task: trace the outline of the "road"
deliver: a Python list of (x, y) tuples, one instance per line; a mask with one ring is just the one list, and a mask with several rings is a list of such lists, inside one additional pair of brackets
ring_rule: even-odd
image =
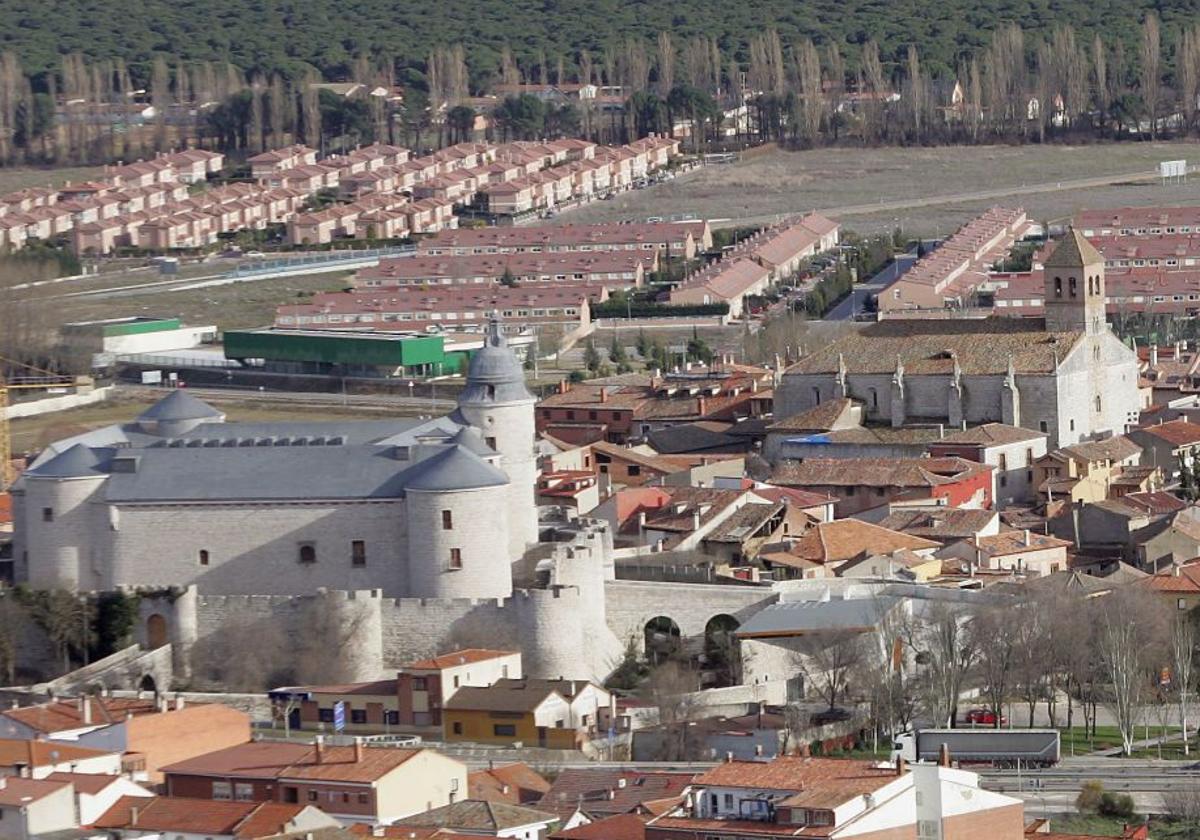
[(852, 320), (855, 314), (863, 311), (866, 299), (872, 295), (878, 295), (893, 283), (918, 261), (915, 254), (902, 254), (868, 281), (855, 286), (850, 294), (824, 316), (824, 320), (842, 321)]

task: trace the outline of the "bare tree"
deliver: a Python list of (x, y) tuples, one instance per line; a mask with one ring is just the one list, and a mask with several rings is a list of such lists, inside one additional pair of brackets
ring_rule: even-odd
[(868, 637), (857, 631), (831, 631), (803, 638), (794, 656), (794, 664), (805, 676), (807, 683), (815, 686), (830, 709), (836, 708), (839, 699), (844, 699), (849, 690), (851, 676), (860, 669), (867, 655)]
[(670, 32), (663, 31), (658, 34), (657, 45), (658, 50), (657, 63), (657, 78), (659, 95), (663, 98), (667, 97), (674, 85), (675, 52)]
[(658, 667), (649, 675), (644, 687), (644, 697), (657, 708), (660, 728), (663, 732), (661, 761), (676, 761), (700, 758), (701, 745), (694, 740), (689, 722), (697, 716), (698, 710), (695, 694), (699, 688), (697, 675), (684, 664), (676, 661), (669, 661)]
[(1155, 669), (1157, 652), (1162, 638), (1156, 620), (1159, 615), (1158, 605), (1148, 600), (1146, 593), (1127, 588), (1106, 597), (1098, 612), (1097, 647), (1107, 685), (1103, 701), (1113, 714), (1122, 739), (1122, 750), (1127, 756), (1132, 752), (1135, 728), (1141, 717)]
[(1179, 712), (1184, 756), (1189, 754), (1188, 717), (1194, 689), (1195, 675), (1195, 659), (1197, 651), (1197, 634), (1194, 620), (1187, 614), (1176, 617), (1171, 627), (1170, 648), (1172, 669), (1171, 678), (1171, 687), (1175, 694)]
[(825, 106), (823, 98), (820, 58), (818, 52), (811, 39), (807, 38), (801, 42), (796, 55), (796, 72), (801, 102), (801, 123), (802, 135), (808, 143), (816, 143), (820, 132), (821, 118)]
[(964, 612), (940, 602), (929, 606), (918, 620), (913, 622), (907, 641), (914, 653), (916, 661), (923, 669), (920, 681), (925, 693), (924, 702), (926, 712), (937, 726), (952, 726), (967, 675), (976, 664), (979, 653), (979, 640), (969, 629), (969, 618)]
[(1157, 138), (1158, 117), (1161, 95), (1162, 76), (1161, 55), (1161, 40), (1159, 19), (1155, 12), (1149, 11), (1143, 22), (1140, 46), (1141, 72), (1141, 90), (1143, 102), (1149, 118), (1151, 138)]
[(1100, 114), (1101, 127), (1107, 123), (1108, 112), (1111, 103), (1108, 74), (1107, 52), (1100, 34), (1096, 33), (1093, 40), (1091, 52), (1092, 66), (1092, 79), (1096, 101)]
[(884, 74), (877, 43), (870, 39), (863, 47), (861, 59), (863, 71), (863, 80), (868, 98), (864, 106), (863, 141), (869, 143), (878, 141), (882, 132), (882, 121), (883, 99), (885, 92)]
[(1007, 605), (985, 607), (972, 619), (970, 628), (975, 644), (979, 651), (977, 668), (982, 690), (987, 699), (989, 708), (995, 716), (997, 728), (1002, 718), (1004, 705), (1012, 689), (1018, 658), (1018, 629)]
[(520, 82), (520, 74), (510, 47), (507, 44), (502, 47), (500, 59), (500, 69), (501, 83), (506, 86), (517, 86)]
[(1184, 117), (1185, 129), (1189, 132), (1194, 128), (1197, 108), (1197, 98), (1200, 93), (1200, 26), (1192, 26), (1182, 30), (1176, 59), (1181, 109)]

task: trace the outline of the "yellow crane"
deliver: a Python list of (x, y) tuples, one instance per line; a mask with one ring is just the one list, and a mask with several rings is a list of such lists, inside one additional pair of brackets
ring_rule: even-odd
[[(15, 479), (15, 472), (13, 468), (10, 431), (7, 413), (9, 402), (9, 391), (18, 390), (43, 390), (74, 386), (80, 383), (75, 377), (62, 375), (11, 359), (0, 357), (0, 490), (6, 490)], [(31, 373), (5, 379), (2, 367), (13, 367), (30, 371)]]

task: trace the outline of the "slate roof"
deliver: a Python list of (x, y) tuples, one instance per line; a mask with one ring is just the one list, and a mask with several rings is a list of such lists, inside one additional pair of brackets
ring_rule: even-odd
[(26, 470), (23, 475), (39, 478), (76, 478), (103, 475), (104, 458), (81, 442), (37, 466)]
[(651, 447), (661, 454), (669, 454), (718, 450), (743, 450), (749, 447), (748, 439), (728, 434), (730, 423), (709, 421), (675, 425), (653, 431), (647, 437), (647, 441)]
[(557, 818), (555, 814), (511, 804), (474, 799), (456, 802), (399, 820), (392, 825), (439, 827), (468, 831), (493, 833), (509, 829), (541, 823), (553, 823)]
[(184, 389), (175, 389), (171, 393), (148, 408), (139, 415), (138, 421), (172, 421), (221, 417), (223, 413), (194, 396)]
[(893, 374), (899, 357), (907, 375), (952, 375), (955, 357), (964, 375), (1001, 375), (1006, 374), (1010, 357), (1017, 374), (1049, 374), (1078, 344), (1084, 333), (1076, 331), (1047, 332), (1042, 321), (1034, 319), (991, 318), (980, 320), (932, 320), (894, 319), (872, 323), (820, 348), (788, 369), (785, 375), (837, 373), (839, 354), (844, 358), (847, 372), (853, 374)]
[(434, 492), (462, 490), (506, 485), (509, 479), (502, 471), (482, 460), (467, 447), (455, 444), (442, 452), (420, 461), (402, 475), (404, 489)]
[(785, 636), (842, 631), (866, 631), (876, 627), (900, 601), (899, 597), (883, 595), (876, 598), (840, 599), (825, 601), (803, 601), (771, 604), (752, 616), (735, 631), (735, 635), (742, 638)]

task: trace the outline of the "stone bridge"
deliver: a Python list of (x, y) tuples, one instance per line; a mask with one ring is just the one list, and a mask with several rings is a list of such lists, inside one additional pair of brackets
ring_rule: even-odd
[(643, 650), (647, 625), (656, 619), (665, 618), (674, 623), (685, 646), (692, 649), (700, 648), (706, 636), (717, 624), (712, 623), (714, 619), (722, 618), (723, 628), (729, 626), (727, 616), (733, 620), (733, 626), (740, 625), (757, 612), (778, 600), (778, 594), (769, 587), (624, 580), (605, 581), (607, 623), (622, 645), (632, 638), (636, 640), (639, 650)]

